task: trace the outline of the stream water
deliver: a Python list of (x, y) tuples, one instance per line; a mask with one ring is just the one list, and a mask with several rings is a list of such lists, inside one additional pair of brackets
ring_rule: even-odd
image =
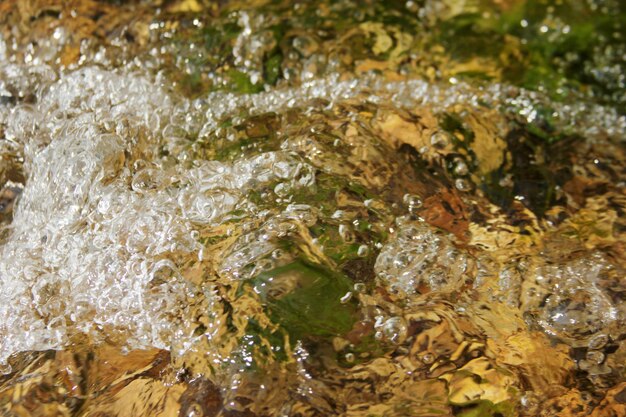
[(626, 9), (619, 1), (469, 1), (347, 2), (73, 1), (69, 2), (5, 0), (0, 7), (0, 414), (8, 416), (576, 416), (626, 416), (626, 280), (626, 79), (624, 74)]

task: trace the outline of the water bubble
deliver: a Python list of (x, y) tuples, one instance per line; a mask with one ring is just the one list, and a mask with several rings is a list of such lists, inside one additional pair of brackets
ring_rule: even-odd
[(204, 413), (202, 408), (199, 404), (195, 403), (191, 403), (187, 408), (185, 412), (185, 417), (203, 417)]
[(599, 351), (589, 351), (588, 353), (587, 351), (586, 359), (590, 362), (596, 364), (600, 364), (604, 361), (605, 357), (604, 353), (603, 353)]
[(290, 184), (288, 183), (278, 183), (274, 188), (274, 193), (278, 196), (283, 198), (287, 197), (291, 194), (293, 190)]
[(588, 344), (588, 348), (592, 350), (596, 350), (601, 349), (608, 343), (609, 339), (608, 335), (604, 334), (600, 334), (596, 335), (589, 340)]
[(293, 46), (303, 57), (308, 58), (319, 49), (319, 45), (311, 36), (305, 35), (299, 35), (294, 38), (292, 42)]
[(467, 164), (461, 159), (456, 159), (454, 163), (454, 172), (456, 175), (463, 176), (468, 175), (469, 171)]
[(524, 411), (528, 413), (528, 415), (535, 415), (538, 408), (540, 406), (541, 400), (535, 392), (530, 391), (526, 391), (520, 398), (520, 405), (523, 407)]
[(579, 360), (577, 364), (579, 369), (581, 370), (586, 371), (590, 370), (595, 364), (592, 362), (586, 359), (581, 359), (583, 360)]
[(220, 221), (230, 212), (234, 210), (241, 197), (231, 190), (227, 189), (216, 189), (200, 193), (194, 193), (190, 192), (182, 194), (179, 199), (184, 215), (188, 220), (201, 224), (211, 224)]
[(281, 249), (274, 249), (271, 254), (274, 259), (283, 259), (286, 255), (286, 253)]
[(469, 181), (465, 179), (460, 178), (455, 180), (455, 186), (459, 191), (463, 191), (463, 192), (471, 190), (471, 186)]
[(149, 278), (152, 285), (156, 285), (174, 280), (182, 279), (177, 267), (172, 261), (165, 259), (166, 260), (161, 260), (156, 263), (151, 270)]
[(24, 104), (25, 105), (20, 105), (12, 109), (12, 117), (8, 119), (7, 131), (9, 134), (9, 138), (15, 137), (25, 142), (31, 137), (34, 137), (37, 129), (38, 129), (39, 117), (38, 113), (34, 107), (30, 105)]
[(405, 194), (403, 197), (403, 202), (408, 209), (411, 213), (415, 212), (423, 206), (423, 202), (420, 196), (419, 196), (412, 194)]
[(357, 250), (357, 256), (362, 257), (366, 257), (369, 253), (370, 251), (369, 246), (365, 245), (360, 245)]
[(155, 191), (164, 187), (167, 185), (167, 180), (165, 176), (162, 171), (156, 169), (146, 168), (137, 172), (133, 177), (131, 184), (133, 190), (138, 192), (143, 193), (151, 191)]
[(424, 364), (429, 365), (430, 365), (435, 362), (435, 357), (434, 355), (430, 353), (427, 353), (421, 356), (421, 360)]
[(351, 226), (344, 224), (340, 224), (338, 230), (339, 234), (342, 239), (346, 242), (352, 242), (355, 240), (355, 236), (354, 231), (349, 227)]
[(311, 206), (304, 204), (289, 204), (286, 208), (282, 214), (287, 218), (297, 220), (301, 222), (308, 227), (311, 227), (315, 225), (317, 221), (317, 215), (315, 211)]
[(444, 132), (438, 131), (431, 136), (431, 140), (430, 141), (431, 145), (437, 149), (443, 149), (447, 147), (449, 143), (449, 138), (448, 134)]
[(352, 292), (348, 292), (342, 297), (341, 297), (340, 301), (342, 304), (346, 304), (347, 303), (352, 299), (353, 294)]
[(405, 5), (405, 6), (409, 12), (413, 13), (417, 13), (419, 11), (419, 7), (417, 3), (416, 2), (412, 0), (408, 0)]
[(393, 343), (397, 344), (401, 344), (406, 338), (408, 329), (406, 323), (404, 319), (400, 317), (392, 317), (384, 322), (381, 327), (382, 334), (385, 339)]

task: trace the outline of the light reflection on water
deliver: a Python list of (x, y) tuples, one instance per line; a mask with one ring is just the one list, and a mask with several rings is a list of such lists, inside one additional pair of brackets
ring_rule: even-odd
[[(6, 35), (0, 43), (0, 110), (2, 255), (0, 261), (0, 360), (4, 369), (0, 398), (7, 415), (129, 415), (196, 415), (538, 415), (551, 415), (558, 409), (601, 412), (623, 408), (624, 318), (624, 135), (626, 120), (616, 108), (583, 101), (557, 102), (547, 95), (502, 83), (434, 82), (418, 77), (395, 77), (402, 45), (410, 39), (377, 23), (357, 26), (372, 38), (376, 57), (388, 50), (389, 68), (364, 74), (343, 72), (318, 56), (329, 47), (314, 36), (299, 33), (291, 40), (297, 55), (280, 57), (286, 67), (276, 87), (269, 84), (267, 60), (278, 47), (261, 14), (240, 12), (236, 21), (244, 29), (231, 38), (235, 64), (249, 79), (231, 73), (238, 91), (206, 91), (191, 98), (175, 71), (190, 65), (189, 57), (169, 63), (158, 49), (171, 50), (178, 29), (167, 29), (175, 18), (153, 28), (162, 38), (138, 33), (112, 40), (125, 54), (138, 48), (137, 59), (124, 63), (92, 43), (74, 52), (68, 32), (56, 27), (52, 38), (19, 50)], [(268, 82), (258, 92), (256, 79)]]

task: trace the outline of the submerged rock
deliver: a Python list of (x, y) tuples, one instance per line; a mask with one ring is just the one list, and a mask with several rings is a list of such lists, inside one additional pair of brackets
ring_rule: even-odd
[(214, 2), (196, 1), (32, 3), (19, 0), (0, 2), (0, 365), (0, 414), (21, 415), (350, 416), (377, 415), (534, 416), (560, 414), (618, 415), (621, 411), (626, 355), (624, 294), (626, 203), (624, 75), (619, 63), (624, 51), (624, 7), (619, 1), (417, 2)]

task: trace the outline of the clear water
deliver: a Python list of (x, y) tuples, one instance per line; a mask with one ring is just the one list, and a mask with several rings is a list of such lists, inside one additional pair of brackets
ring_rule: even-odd
[[(504, 80), (477, 82), (452, 78), (440, 80), (404, 75), (394, 61), (405, 37), (376, 23), (357, 25), (374, 39), (373, 54), (392, 42), (385, 71), (345, 71), (324, 54), (334, 49), (308, 34), (289, 34), (293, 56), (284, 56), (279, 81), (252, 92), (268, 73), (266, 58), (277, 45), (265, 28), (280, 16), (262, 8), (220, 15), (241, 27), (231, 40), (233, 65), (248, 78), (237, 89), (194, 86), (192, 95), (180, 77), (203, 68), (217, 86), (225, 72), (194, 65), (191, 45), (176, 44), (210, 23), (200, 2), (179, 2), (161, 12), (143, 4), (132, 37), (87, 38), (75, 52), (72, 23), (54, 25), (56, 9), (40, 19), (37, 9), (19, 12), (49, 23), (24, 30), (11, 20), (0, 42), (0, 177), (3, 181), (0, 271), (0, 363), (4, 372), (0, 403), (6, 415), (317, 415), (376, 416), (483, 415), (618, 415), (624, 408), (624, 214), (626, 120), (618, 105), (577, 96), (575, 100), (554, 100), (547, 91), (525, 89)], [(120, 12), (122, 22), (131, 6), (107, 6), (102, 13)], [(432, 10), (407, 2), (407, 10)]]

